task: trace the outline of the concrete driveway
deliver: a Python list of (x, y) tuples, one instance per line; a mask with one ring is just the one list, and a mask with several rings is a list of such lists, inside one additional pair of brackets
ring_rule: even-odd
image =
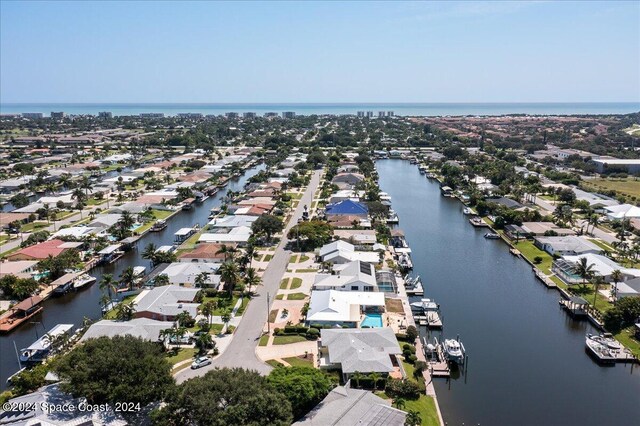
[(281, 280), (286, 270), (291, 254), (285, 247), (288, 242), (286, 235), (290, 228), (297, 223), (298, 219), (302, 217), (305, 205), (311, 208), (312, 199), (320, 181), (321, 171), (317, 170), (313, 174), (310, 182), (284, 231), (284, 235), (262, 277), (262, 285), (258, 286), (255, 297), (248, 306), (234, 334), (233, 339), (226, 350), (208, 366), (195, 370), (183, 370), (176, 374), (176, 381), (180, 383), (191, 378), (204, 375), (208, 371), (217, 367), (240, 367), (257, 371), (262, 374), (267, 374), (271, 371), (272, 367), (258, 359), (256, 352), (261, 335)]

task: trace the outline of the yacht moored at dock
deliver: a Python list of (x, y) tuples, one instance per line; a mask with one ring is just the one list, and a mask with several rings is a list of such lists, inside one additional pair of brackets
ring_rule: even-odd
[(466, 206), (463, 210), (463, 214), (465, 215), (469, 215), (473, 214), (473, 210), (471, 208), (467, 207)]
[(479, 217), (476, 216), (471, 218), (470, 217), (469, 222), (475, 227), (488, 227), (490, 226)]
[(43, 362), (54, 348), (56, 342), (62, 335), (67, 334), (73, 328), (73, 324), (58, 324), (28, 347), (20, 350), (19, 359), (21, 363), (36, 363)]
[(499, 239), (501, 238), (499, 234), (490, 232), (485, 234), (484, 233), (484, 238), (489, 239)]
[(445, 339), (443, 345), (446, 356), (448, 361), (456, 364), (460, 365), (464, 364), (465, 360), (465, 350), (463, 345), (460, 341), (453, 339)]
[(161, 220), (156, 221), (150, 230), (153, 232), (157, 232), (160, 231), (164, 229), (168, 226), (166, 220), (165, 220), (159, 219)]
[(77, 290), (83, 288), (96, 282), (97, 281), (96, 277), (86, 274), (82, 274), (75, 279), (73, 283), (73, 288)]

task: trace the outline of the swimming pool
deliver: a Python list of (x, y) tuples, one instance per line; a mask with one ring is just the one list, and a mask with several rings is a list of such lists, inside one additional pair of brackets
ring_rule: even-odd
[(382, 315), (380, 314), (366, 314), (360, 325), (362, 329), (363, 328), (382, 328), (383, 326)]

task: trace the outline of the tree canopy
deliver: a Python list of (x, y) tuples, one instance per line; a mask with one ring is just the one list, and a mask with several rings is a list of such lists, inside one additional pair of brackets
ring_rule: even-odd
[(291, 405), (286, 398), (263, 377), (256, 372), (239, 368), (231, 369), (226, 368), (208, 371), (204, 376), (191, 379), (177, 386), (165, 399), (166, 405), (152, 414), (153, 423), (158, 426), (199, 425), (205, 426), (250, 425), (290, 425), (292, 420)]
[(294, 417), (298, 418), (305, 414), (322, 400), (326, 396), (333, 386), (332, 380), (327, 374), (320, 370), (311, 367), (295, 366), (293, 367), (282, 367), (274, 369), (267, 378), (267, 381), (286, 396), (292, 406)]
[(280, 232), (283, 228), (283, 223), (281, 219), (273, 215), (267, 215), (261, 215), (252, 223), (251, 227), (254, 234), (265, 235), (268, 240), (270, 240), (272, 235)]
[(171, 376), (171, 367), (164, 355), (161, 345), (126, 335), (128, 336), (103, 337), (88, 340), (56, 360), (53, 365), (53, 369), (61, 379), (61, 389), (77, 397), (84, 397), (92, 404), (127, 402), (139, 403), (144, 405), (162, 399), (174, 382)]

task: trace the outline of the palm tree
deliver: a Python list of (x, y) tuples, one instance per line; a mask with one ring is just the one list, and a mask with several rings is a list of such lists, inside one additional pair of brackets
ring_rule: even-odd
[(574, 269), (574, 273), (578, 275), (582, 278), (582, 285), (584, 290), (586, 283), (594, 274), (593, 269), (596, 264), (589, 264), (587, 259), (584, 257), (579, 258), (579, 262), (575, 264)]
[(618, 269), (617, 269), (612, 272), (611, 277), (614, 284), (613, 293), (613, 297), (615, 303), (617, 300), (617, 283), (622, 281), (623, 280), (623, 276), (622, 272)]
[(117, 283), (113, 277), (111, 273), (103, 275), (99, 285), (100, 290), (104, 291), (106, 288), (110, 303), (113, 299), (112, 292), (117, 293), (117, 289), (116, 287)]
[(119, 283), (123, 286), (128, 290), (132, 290), (135, 285), (136, 277), (133, 267), (129, 266), (121, 273), (119, 279)]
[(604, 280), (602, 276), (600, 275), (596, 275), (593, 277), (594, 291), (594, 296), (593, 307), (595, 308), (596, 306), (597, 296), (600, 285), (604, 284)]
[(224, 323), (228, 325), (232, 317), (231, 314), (231, 309), (230, 311), (227, 307), (221, 314), (221, 318)]
[(210, 300), (204, 303), (201, 309), (201, 313), (207, 317), (208, 324), (210, 325), (211, 323), (211, 318), (214, 312), (217, 307), (217, 302), (214, 298), (214, 300)]
[(235, 255), (238, 251), (235, 247), (231, 246), (227, 246), (226, 244), (222, 244), (219, 250), (216, 251), (216, 255), (221, 254), (225, 255), (224, 256), (224, 260), (226, 263), (228, 259), (234, 260)]
[(120, 303), (115, 307), (116, 318), (121, 321), (128, 321), (132, 319), (135, 313), (135, 304), (131, 303)]
[(158, 274), (154, 279), (154, 286), (157, 287), (164, 286), (169, 284), (169, 279), (168, 275), (164, 274)]
[(371, 379), (373, 383), (373, 387), (374, 391), (377, 390), (377, 384), (381, 377), (380, 373), (374, 372), (373, 372), (369, 374), (369, 378)]
[(231, 296), (238, 281), (239, 276), (238, 272), (238, 268), (236, 264), (232, 262), (224, 262), (219, 270), (220, 272), (221, 279), (224, 283), (225, 288)]
[(87, 197), (85, 193), (83, 192), (81, 188), (76, 188), (72, 193), (72, 198), (76, 199), (78, 202), (82, 202), (87, 199)]
[(209, 277), (209, 273), (204, 271), (202, 272), (196, 276), (195, 281), (195, 285), (197, 288), (201, 288), (205, 286)]
[(141, 255), (143, 259), (145, 259), (150, 260), (152, 268), (154, 266), (155, 262), (157, 247), (154, 243), (148, 243), (145, 247), (145, 248)]
[(259, 277), (255, 268), (248, 268), (245, 273), (244, 280), (246, 287), (247, 285), (247, 290), (250, 294), (251, 290), (251, 287), (256, 286), (261, 284), (261, 278)]
[(121, 229), (128, 230), (132, 227), (135, 222), (135, 220), (133, 216), (129, 211), (125, 210), (124, 210), (119, 220), (118, 221), (119, 226), (120, 225)]
[(180, 326), (184, 327), (186, 323), (191, 322), (192, 318), (188, 311), (183, 311), (175, 316), (175, 320), (177, 321)]
[(393, 403), (397, 409), (403, 410), (406, 406), (406, 402), (404, 398), (398, 397), (393, 402)]
[(215, 343), (212, 338), (211, 334), (207, 333), (203, 333), (198, 336), (196, 343), (196, 347), (198, 347), (200, 355), (204, 354), (210, 349), (215, 347)]
[(58, 181), (58, 182), (61, 187), (66, 189), (69, 188), (70, 183), (71, 179), (71, 175), (67, 173), (63, 173), (65, 174), (60, 175)]
[(355, 380), (356, 384), (356, 388), (359, 388), (360, 382), (360, 381), (363, 377), (363, 373), (362, 375), (359, 371), (355, 371), (352, 375), (351, 378)]
[(422, 420), (420, 415), (418, 411), (410, 410), (407, 414), (404, 425), (407, 426), (419, 426), (422, 424)]

